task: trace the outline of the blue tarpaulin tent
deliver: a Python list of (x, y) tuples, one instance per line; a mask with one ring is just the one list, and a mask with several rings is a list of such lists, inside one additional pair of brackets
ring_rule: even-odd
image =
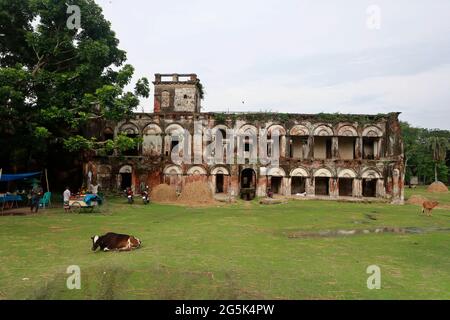
[(41, 174), (41, 172), (34, 172), (30, 173), (12, 174), (0, 174), (0, 181), (3, 182), (11, 181), (20, 180), (36, 176)]
[[(12, 194), (4, 194), (0, 195), (1, 210), (2, 212), (5, 208), (13, 208), (15, 203), (16, 208), (17, 206), (18, 208), (18, 202), (23, 200), (21, 196), (20, 195)], [(36, 176), (41, 174), (41, 172), (35, 172), (16, 174), (4, 174), (2, 173), (2, 169), (0, 169), (0, 182), (7, 182), (11, 181), (22, 180)]]

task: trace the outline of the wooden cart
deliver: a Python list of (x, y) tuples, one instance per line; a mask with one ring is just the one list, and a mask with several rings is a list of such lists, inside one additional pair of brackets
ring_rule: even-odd
[(91, 213), (93, 212), (95, 207), (98, 207), (99, 203), (95, 200), (91, 200), (89, 204), (88, 204), (84, 201), (84, 197), (80, 197), (78, 198), (69, 200), (69, 206), (72, 211), (76, 213), (86, 212)]

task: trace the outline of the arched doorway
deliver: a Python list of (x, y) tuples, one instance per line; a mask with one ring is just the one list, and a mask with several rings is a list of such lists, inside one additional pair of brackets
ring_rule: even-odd
[(339, 196), (343, 196), (350, 197), (354, 195), (353, 185), (354, 185), (356, 177), (356, 172), (350, 169), (343, 169), (339, 171), (338, 176), (338, 192)]
[(129, 165), (125, 165), (120, 168), (119, 172), (121, 180), (120, 186), (121, 190), (124, 190), (132, 186), (132, 167)]
[(300, 168), (293, 169), (290, 174), (291, 178), (291, 194), (295, 195), (306, 194), (306, 189), (307, 179), (309, 175), (308, 171), (306, 169), (302, 168), (298, 167)]
[(254, 170), (250, 168), (246, 168), (248, 169), (244, 169), (241, 173), (241, 188), (255, 188), (256, 186), (256, 175)]
[(314, 172), (315, 195), (322, 196), (330, 196), (330, 183), (332, 176), (332, 175), (331, 171), (326, 168), (323, 168), (316, 170), (315, 174)]
[(183, 173), (182, 168), (176, 165), (168, 165), (164, 170), (164, 177), (165, 183), (169, 185), (174, 187), (177, 191), (181, 191), (182, 175)]
[(216, 183), (215, 190), (216, 188), (216, 193), (223, 193), (224, 191), (224, 175), (222, 174), (217, 174), (216, 177)]
[(268, 185), (269, 189), (274, 193), (272, 194), (278, 194), (282, 195), (286, 194), (285, 183), (285, 176), (286, 176), (285, 172), (282, 168), (278, 167), (273, 167), (269, 169), (268, 168), (267, 174), (269, 183)]
[(222, 166), (218, 166), (211, 170), (211, 177), (210, 175), (212, 189), (213, 187), (215, 192), (216, 193), (224, 193), (228, 192), (229, 176), (229, 172), (226, 168)]
[(361, 176), (362, 180), (362, 196), (365, 197), (377, 197), (378, 194), (382, 193), (382, 189), (381, 191), (382, 185), (378, 188), (378, 182), (381, 178), (381, 174), (375, 169), (368, 169), (363, 172)]
[(376, 197), (376, 193), (377, 179), (369, 178), (367, 178), (362, 180), (362, 191), (363, 197)]
[(256, 174), (254, 170), (250, 168), (245, 168), (247, 169), (242, 170), (240, 180), (240, 194), (242, 199), (247, 200), (251, 200), (255, 198), (256, 194)]

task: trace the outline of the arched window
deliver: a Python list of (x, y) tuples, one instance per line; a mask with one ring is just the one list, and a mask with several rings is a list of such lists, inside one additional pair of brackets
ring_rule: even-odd
[[(130, 122), (129, 122), (122, 125), (119, 130), (120, 134), (126, 135), (126, 136), (130, 138), (134, 138), (139, 137), (139, 128), (134, 123)], [(136, 147), (129, 150), (123, 151), (124, 155), (129, 156), (138, 156), (139, 154), (139, 148), (137, 145)]]
[(314, 134), (314, 157), (318, 159), (332, 159), (332, 142), (333, 130), (329, 125), (320, 124), (316, 126), (313, 132)]
[(166, 108), (170, 106), (170, 93), (167, 91), (163, 91), (161, 94), (161, 106), (162, 108)]
[(113, 140), (114, 138), (114, 130), (112, 128), (108, 127), (106, 127), (103, 132), (103, 136), (104, 140)]
[(175, 124), (170, 124), (165, 130), (166, 137), (165, 138), (165, 152), (166, 156), (170, 156), (174, 148), (179, 145), (178, 150), (180, 152), (182, 151), (182, 147), (183, 147), (182, 143), (183, 139), (184, 129), (181, 125), (174, 123)]
[(309, 151), (308, 142), (308, 138), (310, 134), (309, 128), (305, 125), (295, 125), (290, 131), (290, 140), (289, 142), (290, 146), (289, 150), (290, 152), (289, 156), (292, 158), (301, 159), (307, 159)]
[(340, 126), (337, 132), (338, 138), (338, 142), (339, 154), (341, 159), (355, 159), (357, 140), (358, 134), (356, 129), (353, 125), (347, 124), (343, 124), (345, 125)]
[(162, 139), (161, 135), (162, 131), (160, 127), (156, 124), (149, 124), (144, 128), (143, 133), (143, 155), (148, 156), (159, 156), (162, 152)]

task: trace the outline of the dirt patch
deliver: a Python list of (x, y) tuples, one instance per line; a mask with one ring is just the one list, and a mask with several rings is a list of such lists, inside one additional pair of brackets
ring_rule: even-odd
[(0, 216), (17, 216), (34, 215), (38, 214), (42, 212), (42, 210), (39, 210), (38, 213), (32, 212), (30, 211), (29, 207), (27, 207), (23, 208), (7, 209), (3, 211), (0, 211)]
[(152, 189), (150, 197), (151, 197), (151, 201), (164, 203), (173, 202), (177, 201), (177, 196), (175, 188), (166, 184), (161, 184)]
[(413, 195), (407, 200), (407, 204), (417, 205), (422, 206), (422, 205), (424, 201), (428, 201), (428, 199), (420, 195)]
[(364, 214), (365, 218), (369, 219), (370, 220), (378, 220), (377, 213), (376, 211), (373, 212)]
[(431, 193), (448, 193), (448, 187), (443, 183), (439, 181), (437, 182), (435, 182), (428, 186), (427, 191)]
[(210, 188), (207, 183), (200, 181), (196, 181), (186, 184), (184, 187), (179, 198), (178, 197), (178, 202), (189, 205), (208, 204), (214, 204), (215, 202), (214, 197)]
[(236, 203), (236, 198), (229, 195), (225, 193), (220, 193), (222, 194), (216, 194), (214, 195), (214, 199), (219, 202), (228, 203)]
[(267, 205), (276, 204), (282, 204), (287, 203), (287, 200), (285, 199), (281, 199), (267, 198), (263, 198), (258, 202), (261, 204)]

